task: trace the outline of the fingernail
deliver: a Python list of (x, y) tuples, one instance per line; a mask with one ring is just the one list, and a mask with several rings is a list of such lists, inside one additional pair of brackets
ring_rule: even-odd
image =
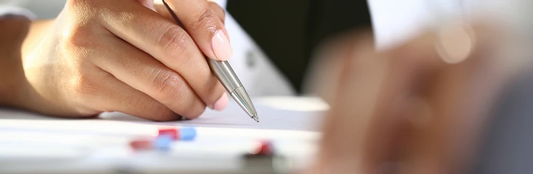
[(215, 103), (213, 106), (213, 109), (219, 111), (221, 111), (226, 108), (227, 104), (228, 106), (229, 99), (226, 93), (224, 93)]
[(232, 57), (233, 53), (232, 47), (231, 46), (227, 37), (222, 30), (217, 30), (214, 35), (212, 39), (211, 45), (215, 55), (218, 60), (228, 60)]

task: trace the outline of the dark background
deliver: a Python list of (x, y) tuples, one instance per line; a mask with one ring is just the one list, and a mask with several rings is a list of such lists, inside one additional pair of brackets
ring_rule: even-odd
[(297, 91), (301, 93), (302, 85), (302, 81), (314, 49), (324, 40), (336, 34), (349, 30), (366, 27), (371, 27), (371, 22), (368, 7), (366, 0), (228, 0), (227, 6), (227, 10), (255, 41), (277, 67), (288, 79)]

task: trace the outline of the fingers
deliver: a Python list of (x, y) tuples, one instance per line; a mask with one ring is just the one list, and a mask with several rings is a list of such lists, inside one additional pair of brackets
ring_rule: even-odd
[(224, 24), (225, 18), (225, 13), (224, 9), (217, 4), (217, 3), (210, 1), (208, 1), (209, 5), (209, 6), (219, 18)]
[(217, 60), (227, 60), (231, 58), (234, 53), (230, 44), (229, 39), (225, 30), (223, 20), (217, 14), (221, 9), (217, 8), (213, 9), (209, 2), (205, 0), (164, 0), (174, 12), (183, 24), (188, 33), (190, 34), (202, 52), (208, 57)]
[(103, 49), (108, 53), (95, 60), (95, 64), (111, 74), (121, 81), (134, 88), (148, 95), (161, 103), (176, 113), (188, 118), (197, 118), (205, 109), (205, 104), (201, 101), (182, 76), (174, 71), (168, 68), (145, 53), (128, 44), (116, 39), (108, 39), (105, 43), (114, 47), (112, 48)]
[[(211, 71), (204, 56), (198, 48), (196, 44), (187, 32), (168, 19), (146, 8), (134, 3), (127, 3), (106, 12), (104, 19), (104, 24), (111, 32), (157, 59), (172, 71), (165, 71), (163, 75), (173, 74), (170, 77), (180, 76), (179, 81), (185, 80), (203, 102), (212, 109), (221, 110), (225, 108), (225, 101), (227, 101), (227, 97), (223, 95), (225, 90)], [(116, 18), (127, 13), (127, 19)], [(112, 3), (111, 1), (106, 3)]]
[[(169, 11), (165, 6), (166, 5), (159, 4), (155, 4), (154, 7), (155, 11), (161, 15), (169, 20), (169, 21), (176, 22), (172, 15)], [(209, 0), (209, 5), (211, 9), (212, 9), (222, 22), (226, 21), (225, 20), (225, 13), (224, 9), (214, 2), (210, 1)]]
[(101, 79), (101, 81), (105, 81), (105, 84), (100, 84), (100, 89), (97, 94), (89, 96), (93, 102), (88, 102), (94, 108), (98, 108), (104, 111), (117, 111), (132, 115), (146, 119), (160, 121), (169, 121), (178, 119), (180, 115), (178, 115), (164, 105), (147, 95), (135, 89), (120, 81), (110, 74)]
[(173, 23), (175, 23), (177, 26), (178, 24), (175, 20), (172, 15), (166, 7), (165, 5), (159, 4), (155, 4), (154, 7), (156, 12), (165, 18)]

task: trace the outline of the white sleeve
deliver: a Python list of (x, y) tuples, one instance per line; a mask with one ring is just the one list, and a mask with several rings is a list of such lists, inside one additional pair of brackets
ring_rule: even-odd
[(367, 0), (370, 10), (376, 46), (377, 50), (385, 50), (396, 46), (408, 40), (417, 35), (424, 30), (430, 29), (446, 23), (447, 20), (455, 19), (459, 16), (464, 16), (465, 9), (469, 9), (469, 0), (456, 1), (446, 0)]
[(0, 4), (0, 19), (3, 17), (11, 15), (24, 16), (31, 20), (33, 20), (37, 17), (32, 12), (26, 9), (15, 6), (6, 5), (4, 4)]

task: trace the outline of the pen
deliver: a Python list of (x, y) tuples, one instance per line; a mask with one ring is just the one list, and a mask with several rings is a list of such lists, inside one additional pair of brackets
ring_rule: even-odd
[[(247, 114), (253, 119), (257, 122), (259, 122), (259, 118), (256, 111), (254, 106), (249, 96), (244, 87), (233, 70), (229, 62), (225, 61), (219, 61), (208, 58), (206, 58), (210, 67), (212, 71), (216, 76), (224, 87), (232, 97)], [(183, 25), (176, 15), (173, 11), (164, 0), (163, 3), (167, 9), (173, 17), (176, 22), (183, 28)]]

